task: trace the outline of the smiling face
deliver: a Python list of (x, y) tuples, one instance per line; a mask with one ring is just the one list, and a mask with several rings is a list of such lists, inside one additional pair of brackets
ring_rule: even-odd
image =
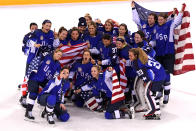
[(164, 17), (159, 16), (158, 19), (158, 23), (160, 26), (166, 23), (166, 19), (164, 19)]
[(119, 34), (120, 36), (124, 36), (126, 32), (126, 30), (124, 26), (120, 26), (119, 29)]
[(155, 24), (155, 19), (153, 15), (149, 15), (148, 18), (148, 23), (150, 26)]
[(89, 25), (88, 30), (90, 34), (90, 35), (94, 36), (96, 33), (96, 29), (93, 25)]
[(93, 77), (94, 78), (98, 78), (99, 74), (99, 72), (97, 68), (98, 67), (92, 67), (91, 70), (91, 74)]
[(135, 33), (134, 39), (136, 44), (142, 42), (143, 41), (141, 37), (138, 33)]
[(108, 22), (106, 22), (105, 25), (105, 30), (108, 32), (112, 31), (112, 24)]
[(132, 61), (134, 61), (136, 58), (133, 52), (129, 51), (129, 59)]
[(60, 60), (62, 56), (62, 52), (60, 51), (56, 52), (55, 52), (53, 56), (53, 59), (58, 61), (59, 60)]
[(59, 39), (61, 40), (65, 40), (67, 37), (68, 32), (65, 30), (63, 30), (59, 35)]
[(69, 70), (67, 69), (65, 69), (61, 71), (60, 76), (61, 80), (63, 77), (63, 79), (67, 79), (69, 75)]
[(87, 25), (91, 23), (92, 21), (93, 20), (89, 18), (91, 17), (85, 16), (86, 21)]
[(32, 32), (38, 29), (38, 26), (36, 25), (32, 25), (30, 28), (31, 32)]
[(50, 23), (46, 23), (42, 25), (42, 30), (44, 33), (48, 33), (50, 31), (51, 27), (52, 24)]
[(116, 46), (118, 49), (122, 49), (123, 47), (123, 43), (120, 41), (116, 41)]
[(85, 29), (86, 31), (86, 26), (79, 26), (78, 28), (80, 32), (80, 33), (84, 33)]

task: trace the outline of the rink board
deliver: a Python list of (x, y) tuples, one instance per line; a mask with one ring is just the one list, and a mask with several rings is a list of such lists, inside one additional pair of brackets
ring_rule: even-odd
[(68, 3), (72, 3), (87, 2), (99, 2), (114, 1), (129, 1), (127, 0), (0, 0), (0, 6), (4, 6), (15, 5), (27, 5), (42, 4), (55, 4)]

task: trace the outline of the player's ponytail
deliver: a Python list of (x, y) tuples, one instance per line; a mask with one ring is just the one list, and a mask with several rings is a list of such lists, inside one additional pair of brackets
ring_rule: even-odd
[(138, 48), (137, 49), (139, 53), (139, 57), (138, 55), (139, 60), (143, 63), (141, 64), (146, 64), (148, 61), (148, 55), (142, 50), (144, 49)]
[(144, 49), (138, 48), (133, 48), (128, 51), (131, 52), (134, 54), (135, 58), (140, 60), (142, 64), (146, 64), (148, 61), (148, 55), (142, 50)]

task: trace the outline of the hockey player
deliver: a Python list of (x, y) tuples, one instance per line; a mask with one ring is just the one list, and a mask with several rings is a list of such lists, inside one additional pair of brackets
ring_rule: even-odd
[(114, 67), (117, 73), (119, 72), (119, 67), (117, 63), (117, 50), (116, 46), (112, 43), (112, 37), (108, 34), (104, 34), (102, 38), (102, 43), (101, 41), (98, 47), (99, 52), (100, 56), (100, 61), (99, 59), (98, 64), (102, 66), (103, 70), (107, 69), (106, 68), (110, 66)]
[(67, 38), (66, 40), (68, 32), (66, 28), (62, 27), (61, 27), (58, 32), (57, 34), (54, 30), (54, 38), (55, 38), (53, 43), (53, 47), (56, 48), (60, 46), (67, 45), (68, 43)]
[[(120, 101), (113, 104), (111, 103), (112, 93), (112, 87), (113, 89), (112, 80), (112, 72), (113, 68), (111, 67), (110, 67), (102, 74), (100, 74), (101, 70), (101, 67), (97, 65), (94, 65), (91, 70), (91, 73), (94, 79), (94, 80), (91, 84), (91, 88), (95, 87), (94, 88), (94, 95), (98, 97), (100, 92), (103, 92), (107, 95), (105, 96), (107, 100), (106, 104), (106, 108), (105, 117), (107, 119), (116, 119), (123, 118), (127, 115), (131, 120), (133, 117), (131, 111), (124, 105), (123, 100)], [(103, 99), (105, 99), (104, 97)]]
[(80, 32), (78, 28), (77, 27), (73, 27), (70, 31), (71, 38), (68, 40), (68, 44), (69, 46), (76, 45), (82, 43), (84, 43), (83, 39), (80, 38)]
[(43, 111), (41, 116), (44, 117), (47, 113), (47, 120), (49, 123), (50, 124), (55, 124), (55, 122), (53, 118), (54, 113), (60, 121), (65, 122), (70, 118), (68, 117), (70, 117), (64, 104), (64, 96), (66, 92), (70, 87), (70, 84), (68, 79), (69, 73), (69, 68), (67, 67), (63, 67), (60, 72), (59, 76), (56, 77), (50, 80), (39, 95), (38, 98), (38, 103), (45, 107), (44, 111)]
[[(168, 103), (169, 99), (170, 90), (171, 86), (170, 78), (170, 74), (173, 73), (175, 57), (174, 38), (174, 29), (181, 23), (183, 14), (183, 7), (181, 11), (178, 15), (178, 16), (173, 19), (174, 20), (167, 21), (167, 15), (163, 13), (160, 13), (158, 16), (158, 24), (155, 28), (155, 33), (156, 37), (155, 40), (156, 46), (155, 44), (156, 57), (155, 59), (161, 63), (165, 69), (167, 75), (166, 80), (164, 84), (164, 96), (163, 103), (166, 104)], [(159, 98), (162, 97), (162, 93), (161, 90), (157, 97)]]
[(93, 60), (94, 59), (98, 59), (98, 56), (99, 52), (97, 48), (98, 48), (98, 46), (102, 39), (103, 33), (99, 31), (97, 31), (97, 28), (96, 23), (93, 22), (89, 23), (88, 28), (88, 32), (85, 38), (83, 39), (90, 44), (88, 46), (90, 51), (92, 55)]
[(87, 25), (88, 27), (90, 23), (91, 24), (93, 21), (91, 15), (88, 13), (86, 13), (84, 17), (86, 21)]
[(27, 95), (26, 91), (24, 91), (27, 87), (26, 81), (27, 83), (27, 77), (26, 79), (27, 72), (29, 65), (34, 58), (39, 56), (42, 57), (53, 51), (53, 44), (54, 36), (53, 31), (50, 30), (52, 24), (50, 20), (44, 20), (42, 24), (42, 29), (35, 30), (31, 37), (27, 42), (27, 47), (29, 47), (29, 51), (26, 64), (26, 71), (24, 80), (22, 86), (21, 84), (22, 96), (20, 99), (20, 102), (23, 107), (26, 107), (26, 103), (25, 103)]
[[(133, 90), (133, 85), (136, 74), (135, 73), (131, 67), (125, 66), (125, 74), (127, 78), (127, 88), (125, 90), (125, 102), (130, 104), (131, 100), (133, 101), (137, 101), (136, 100), (135, 94)], [(129, 60), (129, 49), (132, 48), (132, 47), (127, 44), (124, 38), (125, 37), (120, 36), (119, 37), (118, 36), (116, 40), (116, 44), (118, 51), (118, 56), (120, 60), (124, 61), (124, 62), (126, 66), (126, 61), (128, 64)]]
[(54, 34), (52, 30), (50, 30), (52, 24), (50, 20), (44, 20), (42, 24), (42, 29), (39, 29), (35, 31), (33, 37), (32, 36), (28, 42), (27, 41), (27, 46), (30, 47), (29, 54), (27, 60), (27, 64), (29, 64), (34, 57), (42, 55), (47, 52), (47, 53), (53, 51), (53, 46)]
[(120, 37), (118, 36), (123, 37), (124, 37), (126, 42), (128, 45), (132, 45), (132, 38), (130, 34), (132, 33), (129, 31), (128, 30), (127, 25), (123, 23), (119, 25), (118, 33), (117, 37)]
[(145, 39), (145, 34), (140, 30), (134, 33), (135, 35), (134, 36), (134, 40), (135, 42), (133, 46), (134, 48), (138, 48), (138, 47), (143, 49), (147, 55), (149, 55), (151, 57), (155, 57), (156, 52), (154, 50), (147, 42), (146, 37)]
[(78, 24), (79, 34), (79, 38), (83, 40), (84, 40), (85, 37), (87, 32), (87, 26), (86, 19), (84, 17), (80, 17), (79, 20)]
[(157, 24), (157, 15), (153, 13), (149, 14), (148, 16), (148, 20), (146, 21), (144, 21), (140, 19), (137, 11), (135, 7), (134, 1), (133, 0), (131, 4), (132, 10), (132, 12), (133, 20), (145, 34), (145, 38), (147, 39), (150, 44), (151, 44), (151, 42), (154, 38), (155, 37), (154, 33), (154, 29)]
[[(74, 84), (75, 87), (74, 88), (75, 90), (82, 87), (79, 86), (86, 82), (90, 80), (92, 76), (91, 75), (91, 68), (93, 65), (91, 62), (91, 55), (90, 51), (86, 50), (83, 52), (83, 56), (81, 61), (76, 61), (78, 62), (74, 63), (70, 70), (70, 74), (69, 77), (70, 81), (73, 81), (74, 77), (75, 76), (76, 76)], [(81, 107), (83, 107), (84, 103), (84, 100), (78, 95), (77, 94), (75, 99), (74, 99), (76, 106)]]
[(147, 54), (140, 48), (131, 48), (129, 52), (129, 57), (133, 64), (132, 63), (132, 67), (136, 70), (138, 77), (144, 81), (145, 92), (144, 96), (145, 95), (148, 106), (150, 108), (148, 112), (144, 115), (145, 119), (160, 119), (160, 108), (158, 100), (157, 103), (155, 100), (156, 94), (152, 92), (156, 92), (159, 91), (163, 84), (165, 80), (166, 74), (164, 69), (160, 63), (156, 61), (152, 58), (147, 56)]
[[(30, 38), (34, 35), (34, 31), (37, 30), (38, 26), (36, 23), (30, 23), (30, 32), (24, 36), (23, 40), (23, 44), (22, 49), (23, 53), (28, 56), (29, 51), (29, 47), (27, 47), (27, 43)], [(28, 68), (28, 64), (26, 64), (25, 73), (26, 76), (26, 72)], [(22, 84), (19, 84), (18, 87), (18, 88), (22, 88), (21, 87)], [(23, 99), (21, 99), (20, 102), (23, 102), (21, 100)]]
[(31, 24), (30, 22), (30, 32), (24, 36), (23, 41), (23, 43), (22, 50), (25, 55), (28, 55), (28, 52), (29, 50), (27, 46), (27, 42), (32, 36), (34, 32), (34, 31), (38, 29), (38, 25), (36, 23), (32, 22)]
[(104, 34), (108, 34), (112, 36), (112, 37), (117, 35), (118, 31), (118, 26), (117, 22), (116, 22), (111, 19), (107, 19), (105, 22), (104, 26), (100, 25), (99, 27), (98, 25), (98, 30), (103, 32)]
[(60, 63), (58, 62), (62, 56), (62, 52), (60, 49), (56, 49), (52, 55), (48, 55), (39, 63), (37, 63), (36, 59), (34, 62), (33, 60), (29, 68), (29, 72), (28, 89), (29, 95), (27, 101), (27, 106), (25, 114), (25, 117), (29, 119), (33, 119), (34, 121), (34, 117), (32, 114), (32, 110), (34, 106), (34, 104), (39, 92), (39, 86), (40, 86), (44, 87), (47, 83), (48, 81), (54, 77), (55, 73), (59, 73), (60, 71)]

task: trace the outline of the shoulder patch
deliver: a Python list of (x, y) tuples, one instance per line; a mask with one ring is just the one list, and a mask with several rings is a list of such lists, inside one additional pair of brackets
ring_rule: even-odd
[(146, 28), (147, 25), (145, 23), (142, 27), (142, 28)]
[(153, 31), (154, 35), (156, 33), (156, 29), (154, 29)]
[(46, 64), (49, 65), (51, 61), (49, 59), (48, 61), (47, 59)]
[(43, 40), (43, 36), (41, 34), (40, 39), (41, 40)]
[(80, 67), (78, 67), (78, 72), (82, 72), (82, 68)]

